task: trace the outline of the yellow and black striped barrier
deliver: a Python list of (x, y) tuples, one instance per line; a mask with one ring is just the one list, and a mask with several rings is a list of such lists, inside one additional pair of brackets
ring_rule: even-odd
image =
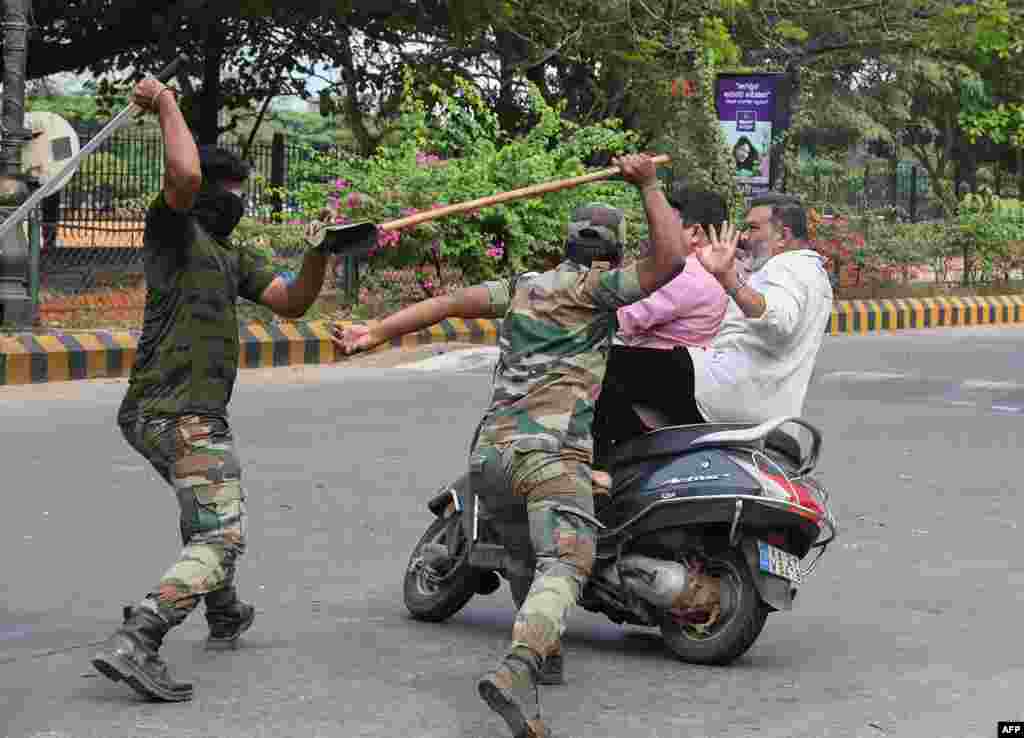
[[(26, 384), (83, 379), (127, 377), (135, 359), (138, 331), (53, 331), (45, 335), (19, 334), (0, 336), (0, 385)], [(994, 297), (898, 299), (836, 301), (826, 332), (832, 335), (863, 334), (917, 329), (1024, 323), (1024, 296), (998, 296)], [(240, 368), (258, 368), (331, 363), (339, 358), (324, 322), (274, 324), (248, 323), (240, 326)], [(449, 319), (420, 332), (401, 337), (377, 349), (406, 348), (454, 341), (479, 344), (497, 344), (501, 321)]]
[(1018, 324), (1024, 321), (1024, 296), (997, 296), (993, 297), (956, 297), (836, 301), (834, 305), (827, 333), (834, 335), (896, 331), (907, 329), (943, 328), (985, 325)]
[[(127, 377), (135, 360), (139, 331), (91, 331), (53, 332), (47, 335), (0, 335), (0, 385), (26, 384), (85, 379)], [(322, 322), (276, 324), (248, 323), (240, 325), (240, 368), (256, 368), (331, 363), (340, 357), (329, 337), (327, 324)], [(496, 344), (500, 321), (450, 319), (417, 333), (406, 335), (376, 349), (398, 348), (456, 341), (465, 343)]]

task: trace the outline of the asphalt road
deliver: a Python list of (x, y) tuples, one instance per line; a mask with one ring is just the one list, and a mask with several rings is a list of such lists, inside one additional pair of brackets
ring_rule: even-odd
[[(175, 498), (121, 439), (112, 423), (124, 382), (108, 381), (0, 389), (0, 500), (0, 737), (161, 738), (287, 736), (478, 738), (508, 735), (504, 725), (476, 697), (474, 683), (506, 646), (513, 616), (507, 587), (474, 601), (445, 625), (408, 620), (399, 588), (409, 550), (428, 522), (426, 496), (462, 468), (467, 441), (488, 396), (487, 360), (470, 360), (426, 370), (337, 367), (246, 372), (236, 392), (232, 418), (244, 464), (250, 514), (249, 553), (240, 566), (239, 585), (261, 612), (237, 652), (209, 654), (201, 648), (206, 626), (200, 612), (170, 636), (164, 652), (175, 672), (197, 683), (193, 703), (144, 704), (129, 690), (92, 673), (89, 650), (118, 624), (121, 606), (142, 596), (178, 553)], [(566, 639), (568, 685), (544, 690), (541, 702), (556, 736), (767, 738), (992, 737), (998, 720), (1024, 719), (1024, 661), (1018, 629), (1024, 604), (1024, 504), (1018, 495), (1024, 409), (1024, 329), (975, 329), (827, 339), (807, 402), (806, 415), (826, 433), (821, 475), (833, 494), (843, 534), (803, 589), (793, 613), (773, 615), (752, 651), (728, 668), (694, 667), (668, 658), (655, 631), (612, 624), (588, 613), (574, 613)]]

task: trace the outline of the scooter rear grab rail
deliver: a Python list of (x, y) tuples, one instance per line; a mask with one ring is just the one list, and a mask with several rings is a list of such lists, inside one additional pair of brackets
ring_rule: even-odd
[(810, 432), (812, 439), (810, 452), (800, 460), (801, 464), (795, 476), (805, 475), (814, 469), (820, 456), (822, 444), (822, 435), (818, 429), (806, 420), (796, 416), (781, 416), (774, 419), (746, 429), (711, 432), (695, 439), (689, 444), (690, 448), (698, 448), (710, 446), (743, 446), (748, 447), (753, 445), (765, 451), (766, 440), (769, 435), (787, 423), (792, 423), (802, 426)]

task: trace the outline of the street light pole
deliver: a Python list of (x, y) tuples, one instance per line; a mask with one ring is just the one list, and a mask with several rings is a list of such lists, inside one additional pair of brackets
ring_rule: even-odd
[[(0, 220), (8, 217), (29, 196), (29, 188), (21, 173), (21, 149), (31, 135), (24, 127), (28, 26), (27, 22), (31, 0), (4, 0), (4, 81), (0, 154)], [(30, 327), (34, 319), (32, 302), (28, 289), (28, 271), (29, 255), (28, 244), (23, 228), (12, 229), (0, 242), (0, 324), (9, 324), (19, 328)]]

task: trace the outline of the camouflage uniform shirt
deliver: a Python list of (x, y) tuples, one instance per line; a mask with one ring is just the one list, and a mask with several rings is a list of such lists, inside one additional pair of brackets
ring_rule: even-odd
[(536, 275), (526, 275), (516, 280), (496, 280), (483, 283), (489, 291), (493, 316), (504, 317), (500, 341), (501, 358), (495, 374), (492, 401), (481, 425), (478, 444), (494, 446), (514, 445), (518, 449), (576, 453), (581, 461), (590, 462), (592, 455), (591, 426), (606, 367), (609, 341), (616, 328), (615, 310), (644, 297), (635, 265), (613, 270), (597, 263), (590, 269), (565, 260), (555, 269)]
[(192, 215), (170, 209), (161, 193), (147, 213), (143, 246), (147, 293), (143, 327), (127, 392), (117, 417), (120, 424), (133, 423), (139, 417), (192, 414), (225, 416), (237, 373), (240, 349), (236, 305), (239, 296), (255, 302), (276, 276), (268, 259), (251, 247), (222, 243), (207, 233)]

